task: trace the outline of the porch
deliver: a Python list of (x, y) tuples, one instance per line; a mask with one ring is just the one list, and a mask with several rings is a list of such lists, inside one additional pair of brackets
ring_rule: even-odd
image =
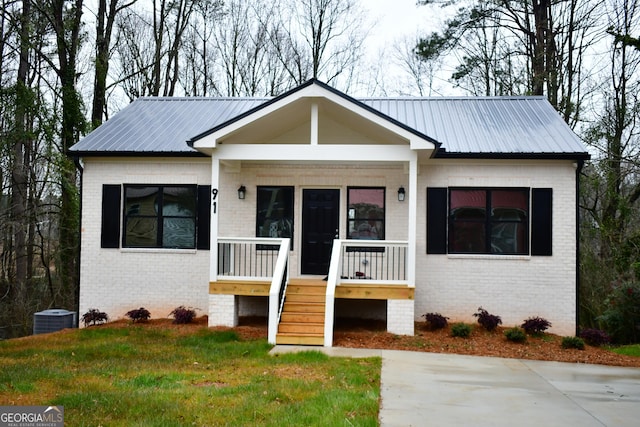
[(413, 335), (414, 309), (413, 303), (415, 286), (408, 280), (408, 243), (403, 241), (359, 240), (333, 240), (329, 271), (326, 277), (290, 277), (289, 260), (290, 239), (256, 238), (219, 238), (217, 248), (217, 279), (209, 283), (209, 312), (210, 326), (223, 324), (234, 327), (237, 323), (238, 311), (237, 297), (266, 297), (268, 301), (268, 341), (273, 344), (292, 344), (332, 346), (336, 299), (355, 300), (385, 300), (387, 305), (386, 321), (388, 331), (408, 335)]

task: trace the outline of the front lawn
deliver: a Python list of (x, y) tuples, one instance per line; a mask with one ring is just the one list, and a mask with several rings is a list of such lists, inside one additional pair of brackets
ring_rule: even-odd
[(107, 325), (0, 342), (0, 405), (62, 405), (65, 412), (65, 426), (240, 426), (324, 425), (328, 426), (377, 425), (380, 385), (381, 360), (330, 358), (316, 351), (274, 356), (267, 354), (272, 347), (263, 340), (241, 340), (234, 331), (215, 331), (203, 328), (187, 333), (176, 329), (151, 327), (136, 324), (118, 328)]

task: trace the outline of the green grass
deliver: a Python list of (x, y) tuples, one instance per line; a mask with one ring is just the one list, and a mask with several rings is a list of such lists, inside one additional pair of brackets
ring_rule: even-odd
[(612, 351), (619, 354), (637, 357), (640, 357), (640, 344), (631, 344), (633, 345), (628, 345), (617, 347), (615, 347), (611, 348), (611, 352)]
[(267, 353), (272, 347), (263, 340), (243, 341), (232, 331), (212, 331), (205, 328), (187, 335), (170, 329), (148, 328), (136, 325), (116, 329), (107, 325), (0, 342), (0, 405), (63, 405), (65, 412), (65, 426), (190, 426), (195, 425), (238, 426), (242, 425), (259, 426), (303, 425), (326, 426), (377, 426), (381, 362), (379, 358), (363, 359), (331, 358), (317, 351), (272, 356)]

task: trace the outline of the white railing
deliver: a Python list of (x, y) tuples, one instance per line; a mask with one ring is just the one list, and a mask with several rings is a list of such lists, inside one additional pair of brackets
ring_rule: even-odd
[(275, 344), (278, 324), (284, 301), (289, 275), (289, 258), (290, 238), (218, 238), (218, 280), (245, 280), (270, 282), (269, 300), (268, 343)]
[(334, 240), (327, 283), (325, 306), (324, 346), (331, 347), (333, 342), (334, 306), (336, 287), (342, 284), (350, 284), (354, 285), (363, 284), (392, 284), (414, 286), (408, 279), (408, 241), (358, 240)]

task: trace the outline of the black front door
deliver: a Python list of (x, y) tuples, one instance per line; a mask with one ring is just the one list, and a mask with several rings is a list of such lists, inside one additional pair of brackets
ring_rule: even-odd
[(338, 235), (339, 219), (340, 191), (336, 189), (303, 189), (302, 228), (301, 269), (302, 274), (324, 275), (328, 273), (333, 239)]

